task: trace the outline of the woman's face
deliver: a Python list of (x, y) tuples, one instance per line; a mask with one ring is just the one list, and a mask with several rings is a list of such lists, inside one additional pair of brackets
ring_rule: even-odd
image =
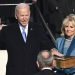
[(65, 27), (65, 35), (69, 37), (71, 37), (75, 35), (75, 27), (71, 21), (69, 22), (68, 23)]

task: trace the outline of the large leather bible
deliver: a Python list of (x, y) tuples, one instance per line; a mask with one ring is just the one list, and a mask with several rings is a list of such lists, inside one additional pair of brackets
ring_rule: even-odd
[(66, 57), (58, 58), (54, 59), (56, 60), (56, 66), (59, 68), (63, 68), (61, 69), (66, 68), (68, 68), (75, 67), (75, 57), (73, 56), (69, 56), (71, 57)]

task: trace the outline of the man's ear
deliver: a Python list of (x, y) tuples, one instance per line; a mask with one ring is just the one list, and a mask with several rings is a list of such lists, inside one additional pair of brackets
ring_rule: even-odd
[(15, 17), (17, 20), (17, 15), (15, 13)]
[(36, 63), (39, 69), (39, 62), (37, 60)]

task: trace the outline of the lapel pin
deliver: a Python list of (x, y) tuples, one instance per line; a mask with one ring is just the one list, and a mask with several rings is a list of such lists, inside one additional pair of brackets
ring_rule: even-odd
[(34, 29), (31, 28), (30, 30), (32, 31)]

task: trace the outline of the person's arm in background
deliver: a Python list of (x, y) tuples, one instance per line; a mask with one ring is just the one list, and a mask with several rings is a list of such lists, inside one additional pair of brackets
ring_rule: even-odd
[(2, 26), (1, 30), (0, 31), (0, 50), (6, 50), (5, 43), (5, 34), (4, 36), (5, 32), (4, 34), (6, 27), (7, 26)]
[(41, 25), (39, 25), (39, 30), (38, 28), (39, 32), (39, 35), (37, 35), (41, 37), (40, 41), (41, 45), (40, 44), (41, 48), (45, 48), (41, 50), (45, 50), (44, 49), (50, 50), (50, 49), (55, 47), (55, 46), (51, 38), (50, 39), (45, 31), (43, 26)]

